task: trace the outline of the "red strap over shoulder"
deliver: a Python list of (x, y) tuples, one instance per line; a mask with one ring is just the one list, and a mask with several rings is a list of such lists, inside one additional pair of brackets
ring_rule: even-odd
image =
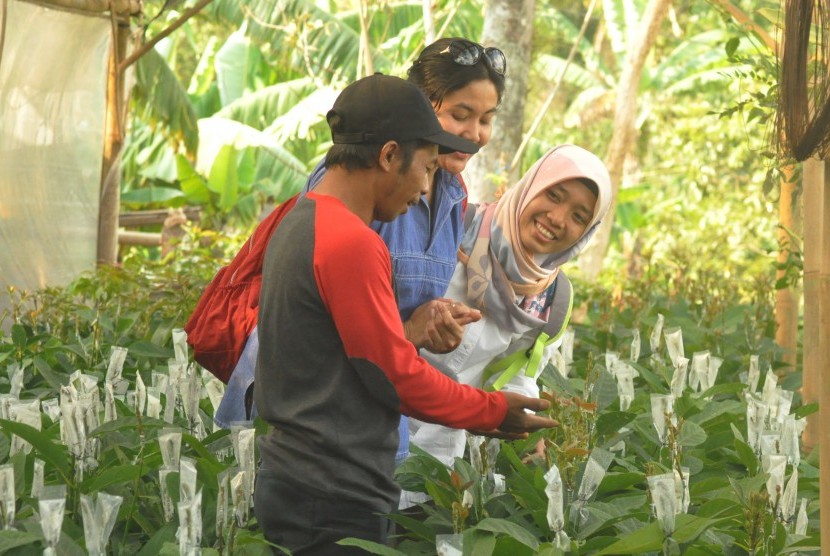
[(281, 220), (296, 204), (300, 195), (296, 195), (280, 205), (261, 222), (228, 266), (221, 268), (205, 290), (185, 326), (188, 344), (194, 349), (194, 360), (226, 384), (240, 357), (249, 336), (257, 322), (264, 256), (271, 237)]
[(462, 223), (465, 217), (468, 203), (468, 190), (461, 174), (458, 174), (459, 182), (463, 191), (465, 195), (462, 201)]

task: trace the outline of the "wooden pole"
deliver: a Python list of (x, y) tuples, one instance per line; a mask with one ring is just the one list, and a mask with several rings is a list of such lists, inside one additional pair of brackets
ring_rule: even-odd
[[(804, 319), (804, 363), (802, 395), (805, 403), (819, 402), (819, 412), (809, 417), (804, 442), (806, 448), (818, 445), (820, 465), (820, 508), (821, 530), (826, 533), (830, 530), (830, 457), (830, 377), (823, 376), (830, 370), (830, 169), (827, 162), (810, 159), (804, 162), (804, 293), (805, 298)], [(830, 556), (830, 540), (824, 535), (821, 556)]]
[[(789, 372), (795, 370), (797, 362), (798, 346), (797, 342), (798, 330), (798, 317), (800, 301), (800, 293), (796, 285), (790, 285), (775, 291), (776, 343), (783, 348), (782, 361), (787, 365), (782, 371)], [(779, 247), (778, 262), (781, 266), (787, 264), (791, 253), (798, 248), (793, 244), (796, 240), (793, 236), (802, 237), (801, 220), (797, 203), (792, 202), (798, 184), (795, 178), (795, 165), (786, 165), (781, 168), (782, 177), (780, 185), (779, 212), (779, 228), (777, 232)], [(787, 270), (781, 268), (776, 272), (778, 280), (786, 277)]]
[(120, 156), (124, 140), (125, 109), (124, 82), (123, 75), (119, 70), (119, 65), (125, 56), (130, 30), (128, 25), (116, 23), (108, 68), (107, 103), (99, 212), (97, 259), (99, 264), (115, 264), (117, 260), (118, 242), (118, 222), (120, 206)]

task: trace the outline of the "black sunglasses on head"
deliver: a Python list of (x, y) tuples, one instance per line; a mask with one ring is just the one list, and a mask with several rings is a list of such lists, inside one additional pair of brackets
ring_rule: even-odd
[(506, 58), (504, 54), (500, 49), (493, 47), (487, 47), (468, 41), (453, 41), (438, 54), (449, 54), (455, 63), (464, 66), (474, 66), (480, 60), (482, 55), (493, 70), (500, 75), (504, 75), (506, 71)]

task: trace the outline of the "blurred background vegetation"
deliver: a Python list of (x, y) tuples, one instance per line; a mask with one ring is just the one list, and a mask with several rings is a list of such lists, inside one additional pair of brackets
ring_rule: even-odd
[[(267, 210), (296, 192), (331, 143), (323, 116), (342, 86), (373, 70), (401, 76), (425, 43), (438, 36), (462, 36), (481, 41), (488, 18), (505, 18), (504, 8), (526, 11), (528, 2), (438, 0), (421, 2), (216, 0), (137, 61), (128, 132), (123, 153), (122, 206), (126, 210), (198, 205), (203, 209), (199, 228), (244, 238)], [(777, 65), (775, 54), (751, 29), (773, 34), (780, 16), (777, 2), (706, 2), (689, 0), (668, 5), (644, 61), (636, 92), (633, 136), (627, 144), (610, 242), (598, 257), (602, 266), (582, 272), (596, 286), (578, 288), (585, 296), (611, 296), (618, 306), (644, 304), (651, 295), (686, 298), (692, 304), (706, 303), (705, 297), (727, 301), (756, 303), (772, 312), (778, 253), (777, 172), (769, 147)], [(509, 59), (510, 78), (524, 79), (523, 121), (497, 121), (502, 128), (522, 127), (526, 144), (516, 166), (483, 168), (488, 180), (505, 187), (550, 146), (568, 141), (605, 155), (615, 132), (615, 98), (648, 5), (644, 0), (557, 2), (536, 0), (525, 32), (532, 36), (528, 67)], [(153, 0), (145, 3), (146, 36), (151, 38), (179, 16), (185, 3)], [(487, 160), (512, 160), (518, 145), (506, 153), (488, 153)], [(798, 270), (799, 253), (795, 242), (785, 265)], [(467, 175), (471, 190), (484, 201), (494, 194), (476, 187)], [(153, 249), (131, 248), (147, 256), (157, 257)], [(723, 7), (744, 15), (740, 22)], [(516, 85), (508, 82), (507, 102)], [(573, 61), (565, 63), (575, 44)]]

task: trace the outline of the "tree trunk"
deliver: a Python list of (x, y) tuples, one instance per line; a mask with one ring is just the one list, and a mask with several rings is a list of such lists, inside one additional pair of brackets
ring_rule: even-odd
[(435, 25), (432, 7), (432, 0), (422, 0), (422, 7), (424, 30), (425, 39), (423, 44), (428, 45), (436, 40), (435, 33)]
[[(820, 482), (820, 503), (821, 531), (830, 531), (830, 473), (827, 468), (830, 457), (830, 379), (826, 375), (830, 366), (830, 163), (810, 158), (804, 162), (804, 293), (805, 300), (804, 315), (804, 354), (802, 395), (804, 403), (819, 402), (819, 413), (808, 416), (808, 425), (803, 436), (804, 450), (809, 451), (818, 445), (821, 465)], [(830, 554), (830, 542), (825, 538), (822, 542), (822, 555)]]
[(115, 264), (117, 260), (118, 244), (118, 222), (120, 207), (120, 156), (123, 145), (126, 108), (124, 81), (124, 73), (118, 70), (125, 57), (130, 30), (128, 25), (116, 24), (115, 31), (112, 42), (107, 85), (107, 104), (104, 151), (102, 165), (97, 254), (98, 264)]
[[(823, 380), (823, 375), (830, 367), (830, 344), (827, 340), (830, 326), (830, 249), (830, 175), (827, 162), (810, 158), (804, 162), (804, 335), (804, 351), (802, 395), (805, 403), (819, 402), (823, 409), (820, 414), (822, 423), (830, 426), (830, 419), (826, 412), (830, 404), (830, 397), (823, 398), (825, 388), (830, 390), (830, 380)], [(819, 442), (818, 435), (826, 436), (830, 431), (817, 431), (818, 415), (812, 414), (805, 436), (804, 443), (807, 450)], [(825, 446), (830, 450), (830, 442)]]
[[(779, 245), (778, 261), (779, 265), (787, 265), (791, 253), (796, 252), (797, 248), (793, 243), (795, 237), (802, 237), (801, 220), (797, 203), (792, 201), (797, 193), (797, 181), (795, 177), (795, 165), (788, 165), (781, 168), (782, 178), (780, 186), (778, 239)], [(789, 285), (776, 291), (775, 303), (776, 333), (776, 341), (783, 349), (783, 362), (787, 365), (784, 371), (789, 372), (795, 370), (797, 361), (797, 345), (798, 319), (800, 300), (800, 289), (795, 285)], [(787, 269), (780, 269), (777, 272), (777, 280), (787, 277)]]
[(637, 97), (642, 70), (649, 52), (654, 44), (660, 26), (668, 11), (670, 0), (650, 0), (644, 12), (640, 27), (635, 36), (630, 38), (628, 54), (617, 88), (613, 132), (605, 161), (611, 178), (613, 197), (607, 216), (598, 229), (593, 241), (579, 257), (579, 265), (584, 277), (589, 280), (595, 279), (599, 273), (609, 243), (614, 220), (617, 193), (620, 189), (623, 178), (624, 163), (632, 151), (636, 136), (635, 124), (637, 111)]
[(489, 143), (479, 154), (472, 158), (465, 171), (465, 175), (471, 200), (475, 202), (495, 200), (495, 192), (501, 184), (509, 185), (517, 181), (520, 168), (509, 168), (510, 163), (521, 142), (527, 91), (527, 80), (530, 66), (533, 18), (535, 9), (535, 0), (486, 0), (482, 43), (486, 46), (494, 46), (504, 51), (507, 59), (506, 88)]

